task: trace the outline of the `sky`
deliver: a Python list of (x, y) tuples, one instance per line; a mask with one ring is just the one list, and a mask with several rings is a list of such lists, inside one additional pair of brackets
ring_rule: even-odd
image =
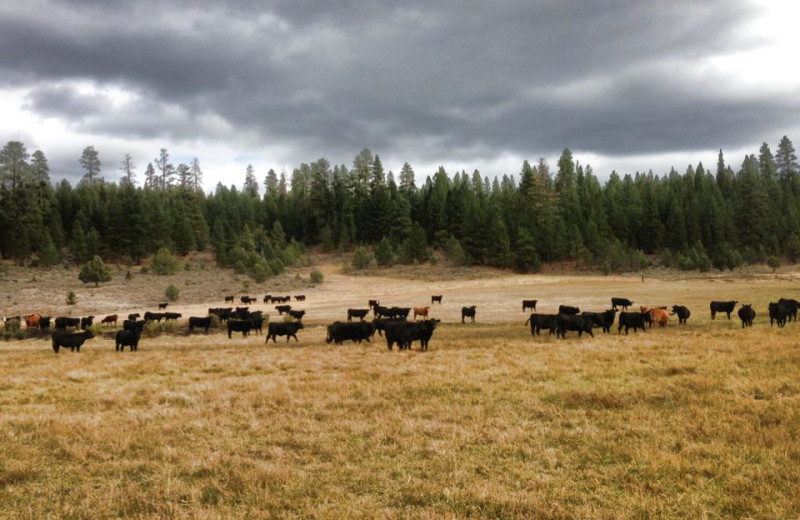
[(40, 148), (49, 159), (52, 178), (76, 182), (82, 174), (78, 160), (85, 146), (95, 146), (102, 163), (102, 177), (117, 181), (123, 155), (131, 153), (139, 175), (167, 147), (175, 164), (199, 158), (207, 192), (218, 183), (242, 185), (247, 164), (253, 164), (260, 182), (270, 168), (287, 171), (320, 158), (352, 167), (353, 158), (365, 147), (381, 157), (385, 169), (397, 173), (405, 161), (415, 169), (418, 183), (442, 166), (449, 172), (478, 170), (486, 176), (519, 174), (523, 160), (547, 159), (553, 169), (564, 147), (603, 180), (612, 173), (684, 171), (689, 164), (714, 168), (720, 148), (735, 169), (765, 141), (775, 151), (782, 135), (800, 141), (799, 1), (791, 0), (670, 0), (636, 1), (506, 0), (486, 1), (295, 0), (189, 1), (137, 0), (0, 0), (0, 143), (21, 140), (30, 152)]

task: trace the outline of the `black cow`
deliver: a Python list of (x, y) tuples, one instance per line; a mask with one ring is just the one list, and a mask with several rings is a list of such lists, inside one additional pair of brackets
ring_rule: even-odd
[(741, 308), (737, 311), (740, 319), (742, 323), (742, 328), (751, 327), (756, 316), (756, 312), (752, 308), (751, 304), (743, 304)]
[(250, 315), (249, 307), (236, 307), (232, 315), (236, 319), (242, 320), (249, 319)]
[(155, 321), (160, 323), (161, 320), (164, 319), (164, 313), (156, 313), (148, 311), (144, 313), (144, 320), (147, 321)]
[(368, 302), (368, 306), (370, 309), (374, 309), (376, 307), (380, 304), (380, 301), (379, 300), (369, 299)]
[(798, 309), (800, 309), (800, 301), (793, 299), (780, 298), (777, 303), (784, 305), (788, 312), (787, 319), (791, 319), (791, 320), (796, 322), (797, 320)]
[(731, 319), (730, 315), (733, 311), (738, 301), (713, 301), (710, 303), (711, 319), (714, 320), (717, 313), (726, 313), (728, 319)]
[(569, 315), (577, 315), (580, 313), (580, 309), (577, 307), (564, 305), (560, 305), (558, 310), (558, 314)]
[(47, 316), (49, 317), (40, 317), (39, 323), (40, 329), (41, 331), (45, 331), (50, 329), (51, 321), (51, 317)]
[(227, 333), (230, 340), (232, 336), (232, 332), (242, 332), (243, 337), (247, 337), (251, 328), (251, 324), (249, 320), (235, 319), (229, 319), (227, 322)]
[(527, 300), (523, 299), (522, 302), (522, 311), (524, 312), (528, 309), (535, 311), (538, 300)]
[(429, 341), (439, 321), (434, 319), (416, 322), (398, 321), (387, 323), (385, 331), (386, 333), (387, 349), (392, 350), (394, 344), (397, 344), (399, 350), (411, 349), (413, 341), (419, 340), (421, 344), (421, 350), (428, 350)]
[(624, 327), (627, 336), (631, 327), (636, 333), (639, 328), (644, 332), (646, 332), (645, 324), (648, 322), (649, 314), (640, 312), (621, 312), (618, 321), (618, 335)]
[(690, 310), (687, 307), (679, 305), (673, 305), (671, 311), (671, 315), (677, 315), (679, 320), (679, 324), (687, 325), (687, 321), (691, 314)]
[(365, 316), (369, 313), (369, 309), (347, 309), (347, 322), (351, 322), (353, 317), (358, 318), (362, 321), (364, 320)]
[(93, 325), (93, 322), (94, 316), (85, 316), (87, 317), (82, 317), (80, 321), (80, 327), (83, 331), (87, 329)]
[(141, 316), (140, 313), (132, 313), (128, 315), (128, 320), (135, 320), (139, 318)]
[(81, 322), (81, 318), (60, 317), (56, 317), (55, 322), (55, 329), (58, 330), (63, 331), (70, 327), (77, 329), (79, 328)]
[(158, 304), (158, 309), (161, 310), (166, 309), (168, 305), (168, 303), (167, 302), (163, 302)]
[(208, 308), (208, 315), (216, 315), (221, 320), (219, 321), (223, 323), (232, 317), (233, 313), (233, 308)]
[(287, 336), (287, 342), (289, 342), (292, 336), (297, 342), (298, 340), (296, 335), (297, 331), (304, 328), (302, 322), (278, 322), (274, 323), (269, 323), (268, 327), (268, 331), (265, 343), (269, 343), (270, 337), (277, 344), (276, 337), (279, 336)]
[(284, 313), (288, 313), (291, 309), (291, 305), (278, 305), (274, 308), (278, 311), (279, 315), (283, 315)]
[(164, 313), (163, 313), (165, 322), (166, 321), (176, 321), (183, 316), (181, 313), (167, 312)]
[(58, 353), (61, 347), (68, 348), (72, 351), (80, 352), (80, 348), (86, 340), (94, 337), (94, 335), (89, 329), (81, 332), (73, 333), (57, 332), (52, 335), (52, 347), (55, 353)]
[(555, 331), (557, 324), (557, 315), (551, 314), (540, 314), (532, 313), (526, 321), (525, 323), (526, 327), (530, 321), (531, 333), (533, 335), (540, 335), (540, 331), (544, 329), (548, 330), (551, 335)]
[(251, 330), (257, 331), (258, 335), (259, 334), (263, 333), (263, 323), (269, 318), (267, 317), (265, 318), (260, 311), (252, 313), (250, 317), (248, 318), (250, 322)]
[(564, 314), (559, 314), (556, 319), (557, 323), (556, 334), (564, 340), (566, 336), (566, 331), (577, 331), (580, 338), (584, 331), (593, 337), (592, 327), (593, 321), (591, 316), (583, 316)]
[(616, 309), (620, 306), (625, 310), (634, 303), (634, 302), (626, 298), (613, 297), (611, 298), (612, 308)]
[(474, 324), (475, 320), (476, 310), (476, 305), (467, 307), (467, 306), (462, 307), (461, 314), (462, 323), (465, 323), (465, 318), (469, 317)]
[(609, 333), (611, 327), (614, 323), (617, 311), (616, 309), (611, 309), (603, 312), (591, 312), (585, 311), (581, 313), (581, 316), (589, 317), (592, 321), (592, 325), (601, 328), (604, 333)]
[(140, 331), (131, 331), (123, 330), (117, 332), (115, 336), (115, 351), (124, 351), (124, 346), (129, 346), (131, 351), (138, 351), (138, 343), (140, 339)]
[(231, 302), (231, 304), (234, 300), (234, 295), (228, 295), (230, 296), (225, 296), (224, 299), (225, 302)]
[(248, 296), (242, 296), (241, 295), (240, 300), (243, 304), (249, 304), (256, 301), (256, 299)]
[(306, 300), (306, 296), (304, 295), (295, 295), (295, 300), (298, 301), (304, 301)]
[(209, 334), (209, 329), (211, 325), (211, 315), (206, 317), (189, 317), (189, 333), (192, 333), (195, 327), (199, 328), (203, 328), (205, 330), (205, 334)]
[(291, 317), (298, 321), (302, 320), (307, 311), (303, 310), (289, 310), (288, 313)]
[(338, 321), (328, 326), (327, 330), (326, 343), (342, 344), (345, 340), (349, 340), (360, 343), (365, 340), (369, 342), (374, 332), (374, 324), (362, 321), (356, 323)]
[(123, 323), (123, 330), (128, 331), (138, 331), (140, 334), (143, 330), (146, 322), (143, 320), (139, 321), (133, 320), (124, 320)]
[(769, 316), (770, 320), (770, 325), (772, 328), (773, 323), (777, 323), (778, 327), (780, 328), (784, 327), (786, 323), (790, 313), (788, 308), (784, 305), (780, 303), (776, 302), (770, 302), (768, 305)]
[(431, 298), (431, 304), (437, 303), (442, 304), (442, 301), (443, 295), (432, 295)]
[(387, 324), (397, 322), (402, 322), (406, 320), (399, 319), (379, 318), (375, 318), (372, 322), (374, 329), (380, 336), (384, 335), (382, 333), (385, 329)]

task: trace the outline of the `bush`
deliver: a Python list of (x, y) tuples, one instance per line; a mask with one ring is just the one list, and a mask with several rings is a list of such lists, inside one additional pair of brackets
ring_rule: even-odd
[(95, 255), (91, 260), (82, 266), (79, 275), (79, 279), (84, 283), (95, 283), (96, 288), (100, 282), (105, 282), (111, 280), (111, 270), (103, 262), (99, 256)]
[(9, 338), (10, 340), (10, 335), (15, 334), (21, 331), (21, 324), (20, 320), (15, 319), (5, 322), (4, 331), (9, 332)]
[(394, 261), (394, 252), (391, 243), (387, 238), (383, 238), (374, 248), (374, 255), (378, 266), (385, 267), (390, 267)]
[(450, 237), (444, 241), (443, 247), (446, 258), (451, 265), (456, 266), (464, 266), (468, 262), (466, 254), (460, 242), (455, 237)]
[(323, 274), (320, 270), (316, 269), (310, 273), (310, 279), (312, 283), (319, 284), (323, 283), (324, 279), (324, 275)]
[(355, 252), (352, 261), (352, 267), (357, 270), (367, 269), (370, 265), (372, 261), (372, 255), (363, 247), (358, 247)]
[(767, 265), (771, 268), (773, 273), (775, 272), (777, 268), (781, 265), (780, 261), (776, 256), (772, 255), (768, 257), (766, 261)]
[(165, 292), (165, 296), (168, 300), (173, 302), (178, 300), (180, 293), (179, 288), (173, 284), (171, 284), (166, 288)]
[(132, 274), (130, 270), (127, 270), (125, 277), (126, 280), (131, 280), (133, 278)]
[(18, 330), (13, 334), (15, 339), (19, 340), (23, 340), (25, 337), (25, 332), (22, 331), (22, 330)]
[(158, 275), (168, 275), (178, 272), (182, 267), (179, 259), (174, 255), (170, 251), (167, 247), (162, 247), (153, 255), (152, 268), (153, 272)]

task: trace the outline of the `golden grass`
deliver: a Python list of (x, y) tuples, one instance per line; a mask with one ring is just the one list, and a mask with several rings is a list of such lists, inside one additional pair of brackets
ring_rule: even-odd
[(54, 354), (44, 340), (30, 340), (0, 346), (0, 517), (7, 518), (605, 518), (796, 518), (800, 512), (800, 350), (795, 323), (782, 330), (758, 327), (741, 332), (734, 323), (698, 320), (693, 325), (626, 336), (613, 334), (580, 339), (533, 338), (521, 324), (442, 325), (427, 353), (387, 351), (384, 344), (327, 346), (323, 326), (308, 326), (297, 343), (264, 346), (263, 337), (229, 340), (221, 335), (143, 338), (139, 353), (115, 353), (108, 339), (93, 339), (80, 354)]

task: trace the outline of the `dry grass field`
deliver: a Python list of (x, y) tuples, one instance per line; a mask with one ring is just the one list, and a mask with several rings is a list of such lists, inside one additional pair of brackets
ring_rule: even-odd
[[(348, 276), (328, 265), (325, 283), (314, 287), (295, 281), (293, 272), (280, 282), (307, 294), (308, 323), (298, 342), (264, 345), (264, 336), (228, 339), (221, 334), (173, 335), (142, 339), (139, 352), (116, 353), (108, 338), (91, 339), (80, 353), (53, 353), (45, 339), (0, 342), (0, 518), (576, 518), (800, 518), (800, 324), (771, 329), (764, 315), (768, 300), (800, 295), (797, 273), (744, 273), (686, 277), (668, 273), (625, 277), (549, 275), (517, 276), (494, 271), (444, 280), (394, 278), (386, 275)], [(532, 338), (519, 304), (522, 298), (538, 298), (545, 313), (563, 302), (602, 311), (611, 296), (625, 296), (645, 305), (684, 303), (693, 310), (689, 325), (635, 334)], [(446, 298), (433, 314), (443, 319), (428, 352), (389, 352), (377, 336), (372, 344), (325, 345), (324, 324), (344, 317), (343, 308), (366, 305), (366, 297), (379, 297), (389, 304), (422, 305), (438, 292)], [(149, 310), (154, 294), (143, 296), (155, 277), (135, 276), (127, 293), (112, 283), (91, 292), (72, 313)], [(751, 301), (759, 314), (752, 329), (742, 330), (737, 319), (710, 321), (707, 302), (712, 299)], [(175, 306), (190, 312), (222, 304), (215, 293), (239, 281), (220, 274)], [(478, 323), (461, 325), (459, 310), (465, 304), (478, 304)], [(20, 297), (3, 314), (26, 312)], [(270, 291), (269, 283), (248, 292), (254, 295)], [(12, 294), (5, 279), (0, 288)], [(30, 275), (12, 271), (9, 277)]]

